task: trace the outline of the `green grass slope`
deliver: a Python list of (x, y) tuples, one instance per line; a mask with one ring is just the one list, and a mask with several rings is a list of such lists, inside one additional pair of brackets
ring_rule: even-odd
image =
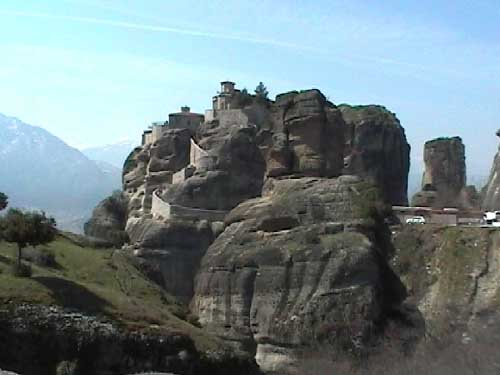
[(136, 268), (131, 265), (123, 253), (109, 249), (98, 249), (80, 246), (59, 235), (56, 241), (42, 247), (55, 254), (56, 267), (44, 267), (33, 265), (33, 274), (31, 278), (19, 278), (12, 275), (11, 266), (16, 260), (16, 246), (5, 242), (0, 242), (0, 306), (27, 303), (60, 306), (103, 317), (132, 330), (153, 330), (168, 334), (179, 333), (188, 335), (193, 338), (199, 350), (212, 350), (220, 344), (205, 334), (198, 328), (184, 320), (187, 312), (186, 308), (176, 302), (174, 298), (143, 276)]

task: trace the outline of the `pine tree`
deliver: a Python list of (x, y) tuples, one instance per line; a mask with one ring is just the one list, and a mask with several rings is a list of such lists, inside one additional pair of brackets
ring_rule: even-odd
[(0, 192), (0, 211), (6, 208), (8, 204), (8, 198), (5, 194)]
[(237, 97), (238, 106), (240, 107), (244, 107), (252, 103), (252, 96), (249, 94), (247, 89), (245, 88), (243, 88)]
[(267, 88), (263, 83), (264, 82), (259, 82), (259, 83), (255, 90), (256, 97), (259, 99), (268, 99), (268, 93), (269, 95)]

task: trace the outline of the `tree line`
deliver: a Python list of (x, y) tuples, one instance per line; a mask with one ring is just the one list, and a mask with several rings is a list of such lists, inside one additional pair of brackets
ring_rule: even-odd
[[(54, 240), (57, 232), (55, 219), (47, 216), (44, 212), (32, 211), (24, 211), (14, 208), (10, 208), (4, 215), (0, 217), (0, 239), (17, 245), (17, 261), (16, 266), (19, 271), (22, 267), (22, 250), (28, 246), (34, 247), (48, 243)], [(8, 205), (8, 198), (4, 193), (0, 193), (0, 211), (6, 209)]]

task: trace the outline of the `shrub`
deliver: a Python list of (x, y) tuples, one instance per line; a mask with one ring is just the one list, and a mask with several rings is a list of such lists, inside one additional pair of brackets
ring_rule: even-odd
[(196, 327), (201, 328), (201, 324), (197, 315), (192, 313), (188, 313), (187, 316), (186, 321), (192, 325)]
[(58, 364), (58, 365), (56, 369), (56, 375), (78, 375), (79, 373), (78, 369), (78, 365), (76, 361), (63, 361)]
[(26, 249), (23, 253), (23, 259), (27, 260), (39, 266), (44, 267), (54, 267), (58, 265), (55, 258), (55, 254), (49, 249), (45, 248), (38, 249), (32, 248), (34, 249)]
[(48, 249), (44, 248), (42, 248), (39, 252), (37, 259), (35, 261), (36, 264), (41, 266), (50, 267), (55, 267), (57, 264), (54, 252)]
[(11, 266), (11, 270), (12, 274), (16, 277), (23, 277), (28, 278), (32, 276), (32, 270), (31, 265), (27, 264), (20, 262), (22, 263), (16, 263)]

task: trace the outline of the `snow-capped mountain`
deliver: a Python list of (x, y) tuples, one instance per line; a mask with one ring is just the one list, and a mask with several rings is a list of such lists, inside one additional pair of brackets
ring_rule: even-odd
[(137, 146), (138, 146), (137, 142), (129, 140), (125, 140), (120, 142), (119, 142), (102, 146), (87, 148), (81, 150), (87, 157), (93, 160), (105, 162), (115, 166), (121, 170), (123, 166), (125, 160), (132, 150)]
[(108, 167), (106, 172), (96, 163), (88, 158), (78, 150), (69, 146), (61, 140), (44, 129), (24, 123), (17, 118), (9, 117), (0, 114), (0, 191), (6, 193), (9, 197), (9, 206), (43, 210), (52, 215), (57, 219), (59, 227), (66, 229), (81, 230), (84, 221), (90, 214), (94, 206), (113, 191), (120, 188), (120, 180), (119, 175)]

